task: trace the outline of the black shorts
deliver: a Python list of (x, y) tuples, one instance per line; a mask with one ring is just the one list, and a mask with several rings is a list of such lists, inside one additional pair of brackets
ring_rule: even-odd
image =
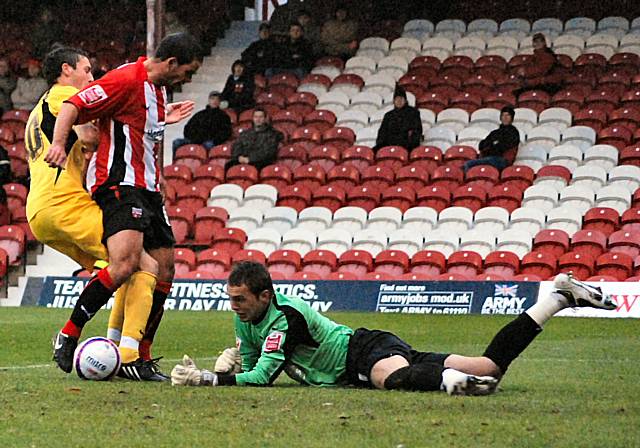
[(436, 363), (442, 365), (449, 354), (429, 352), (419, 352), (415, 350), (408, 344), (397, 336), (389, 332), (377, 330), (369, 330), (365, 328), (358, 328), (350, 339), (347, 356), (347, 364), (346, 369), (347, 379), (350, 384), (362, 387), (372, 387), (370, 380), (370, 371), (378, 361), (396, 355), (402, 356), (411, 364), (426, 362)]
[(105, 244), (109, 237), (123, 230), (136, 230), (142, 232), (144, 236), (143, 245), (145, 250), (151, 250), (159, 248), (172, 248), (175, 244), (175, 239), (167, 216), (164, 207), (164, 201), (160, 193), (133, 187), (123, 186), (118, 186), (96, 192), (94, 199), (103, 212), (103, 225), (104, 231), (103, 240)]

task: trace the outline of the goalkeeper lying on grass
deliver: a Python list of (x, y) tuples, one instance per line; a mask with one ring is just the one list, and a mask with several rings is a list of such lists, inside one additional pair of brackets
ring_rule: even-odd
[(542, 330), (542, 326), (557, 312), (567, 307), (588, 306), (610, 310), (615, 308), (615, 304), (610, 297), (599, 290), (575, 280), (566, 274), (559, 274), (554, 281), (556, 290), (499, 330), (481, 357), (468, 357), (459, 355), (417, 351), (395, 335), (387, 332), (362, 328), (355, 330), (332, 321), (315, 311), (303, 300), (284, 296), (275, 292), (269, 273), (263, 265), (253, 262), (243, 262), (235, 265), (228, 279), (228, 293), (235, 316), (236, 348), (226, 349), (218, 359), (213, 372), (199, 369), (186, 354), (182, 363), (175, 366), (171, 373), (172, 385), (205, 386), (245, 385), (262, 386), (271, 385), (282, 371), (300, 383), (315, 386), (352, 385), (356, 386), (421, 391), (443, 390), (450, 394), (485, 395), (495, 391), (497, 383), (506, 372), (508, 367)]

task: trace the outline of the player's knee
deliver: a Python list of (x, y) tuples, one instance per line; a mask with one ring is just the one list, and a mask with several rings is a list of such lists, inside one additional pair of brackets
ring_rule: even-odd
[(145, 253), (140, 258), (139, 265), (139, 269), (146, 272), (150, 273), (158, 277), (160, 271), (159, 264), (154, 258)]
[(128, 279), (133, 273), (137, 271), (140, 263), (140, 258), (139, 254), (131, 253), (116, 259), (112, 259), (110, 263), (109, 270), (111, 275), (117, 283), (122, 283)]
[(167, 282), (172, 282), (174, 278), (175, 274), (175, 266), (172, 259), (171, 263), (167, 262), (163, 262), (159, 263), (159, 271), (158, 276), (159, 280)]

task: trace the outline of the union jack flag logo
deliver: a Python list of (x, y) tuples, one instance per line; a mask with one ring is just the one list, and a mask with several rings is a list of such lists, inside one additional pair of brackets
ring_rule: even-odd
[(494, 295), (496, 296), (511, 297), (517, 297), (518, 285), (495, 284), (495, 290)]

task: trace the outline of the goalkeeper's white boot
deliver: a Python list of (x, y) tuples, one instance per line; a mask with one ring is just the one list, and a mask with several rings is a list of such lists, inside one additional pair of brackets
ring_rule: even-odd
[(442, 376), (443, 380), (441, 389), (445, 391), (450, 395), (489, 395), (495, 392), (499, 380), (490, 376), (478, 376), (467, 374), (451, 368), (443, 370)]
[(580, 307), (590, 307), (599, 308), (607, 310), (611, 310), (616, 309), (617, 305), (610, 295), (602, 292), (601, 288), (592, 286), (577, 280), (569, 273), (560, 273), (554, 279), (554, 288), (569, 300), (571, 306)]

